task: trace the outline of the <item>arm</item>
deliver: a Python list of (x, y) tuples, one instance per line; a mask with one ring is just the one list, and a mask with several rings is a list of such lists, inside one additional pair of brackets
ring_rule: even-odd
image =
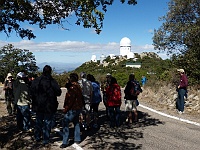
[(64, 107), (63, 105), (64, 109), (63, 112), (65, 113), (71, 109), (75, 101), (76, 95), (75, 90), (74, 92), (74, 88), (72, 85), (67, 93), (66, 92), (64, 103)]

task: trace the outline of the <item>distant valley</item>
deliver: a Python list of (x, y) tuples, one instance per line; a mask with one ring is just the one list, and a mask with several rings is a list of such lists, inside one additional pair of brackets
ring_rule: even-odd
[(71, 71), (75, 69), (81, 65), (81, 63), (69, 63), (55, 62), (45, 62), (37, 64), (38, 68), (39, 66), (39, 71), (43, 71), (42, 70), (45, 65), (50, 65), (54, 71), (55, 72), (61, 74), (59, 73), (67, 72)]

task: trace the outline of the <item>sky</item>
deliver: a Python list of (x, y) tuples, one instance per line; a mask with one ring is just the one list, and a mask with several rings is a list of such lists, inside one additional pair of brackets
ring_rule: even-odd
[[(0, 32), (0, 47), (8, 44), (9, 43), (13, 44), (15, 48), (26, 49), (30, 50), (35, 56), (37, 64), (44, 63), (44, 62), (48, 63), (52, 62), (58, 63), (75, 64), (78, 66), (87, 61), (91, 60), (92, 55), (96, 55), (98, 60), (103, 53), (106, 57), (111, 54), (119, 55), (120, 44), (120, 40), (124, 37), (128, 37), (131, 41), (131, 50), (133, 53), (152, 52), (158, 52), (153, 49), (152, 41), (153, 33), (154, 29), (158, 29), (163, 23), (158, 19), (166, 14), (168, 10), (168, 5), (167, 3), (171, 0), (138, 0), (138, 4), (133, 6), (126, 4), (121, 4), (119, 0), (115, 0), (111, 6), (108, 6), (107, 11), (105, 14), (102, 31), (100, 35), (96, 34), (94, 29), (86, 29), (81, 26), (77, 26), (75, 23), (75, 18), (74, 16), (67, 18), (68, 23), (64, 26), (70, 30), (64, 30), (60, 27), (56, 25), (49, 25), (46, 29), (40, 30), (37, 26), (33, 26), (23, 23), (22, 26), (27, 27), (33, 31), (37, 38), (30, 40), (24, 39), (24, 40), (19, 37), (14, 33), (8, 38), (4, 32)], [(162, 53), (158, 55), (160, 55), (163, 59), (167, 58), (166, 53)]]

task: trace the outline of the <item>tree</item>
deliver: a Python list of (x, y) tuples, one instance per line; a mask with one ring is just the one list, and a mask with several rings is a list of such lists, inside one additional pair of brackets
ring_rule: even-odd
[[(103, 26), (104, 14), (107, 10), (107, 6), (112, 5), (114, 0), (56, 0), (0, 0), (0, 32), (5, 32), (8, 37), (13, 30), (22, 38), (26, 38), (31, 39), (36, 37), (30, 29), (22, 27), (21, 23), (26, 22), (31, 25), (38, 25), (42, 29), (46, 28), (48, 24), (49, 25), (54, 24), (60, 25), (63, 29), (68, 29), (65, 23), (68, 22), (66, 18), (71, 17), (69, 16), (75, 15), (77, 18), (76, 25), (83, 25), (84, 28), (95, 28), (98, 35), (100, 33)], [(136, 0), (128, 0), (128, 5), (133, 5), (137, 4)], [(127, 0), (119, 0), (123, 3)]]
[(161, 51), (165, 51), (169, 54), (174, 54), (173, 57), (174, 61), (175, 59), (178, 61), (175, 61), (177, 66), (185, 68), (189, 76), (193, 78), (197, 78), (200, 82), (200, 76), (199, 78), (200, 70), (200, 1), (198, 0), (171, 0), (169, 3), (169, 10), (167, 14), (162, 19), (163, 23), (161, 27), (157, 30), (154, 31), (153, 44), (155, 49), (157, 49)]
[(14, 76), (15, 75), (20, 71), (22, 70), (26, 70), (28, 72), (36, 72), (38, 69), (37, 65), (36, 67), (36, 62), (35, 57), (32, 52), (29, 52), (29, 50), (14, 48), (15, 47), (11, 44), (8, 44), (0, 49), (0, 62), (1, 66), (0, 67), (0, 72), (1, 80), (2, 82), (5, 78), (8, 72), (12, 72)]

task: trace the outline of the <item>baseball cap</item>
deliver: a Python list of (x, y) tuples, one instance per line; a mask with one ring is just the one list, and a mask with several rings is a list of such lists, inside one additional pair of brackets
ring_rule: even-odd
[(26, 76), (23, 72), (19, 72), (17, 75), (17, 77), (22, 78), (26, 77)]

